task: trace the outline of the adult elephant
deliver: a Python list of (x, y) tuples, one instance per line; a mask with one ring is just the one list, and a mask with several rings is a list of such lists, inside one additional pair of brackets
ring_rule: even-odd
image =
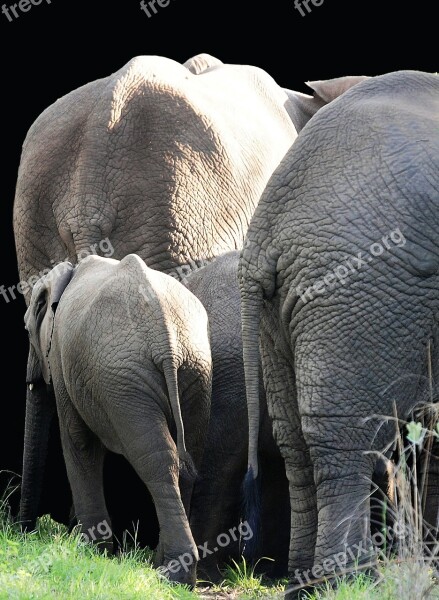
[[(262, 472), (261, 491), (261, 519), (251, 519), (246, 525), (249, 529), (248, 533), (244, 532), (241, 540), (230, 535), (230, 530), (237, 526), (243, 516), (242, 480), (246, 470), (248, 441), (248, 427), (241, 330), (241, 303), (238, 279), (239, 251), (233, 251), (217, 258), (210, 264), (190, 274), (182, 283), (204, 304), (209, 320), (213, 373), (210, 421), (203, 458), (195, 485), (192, 499), (190, 525), (195, 540), (203, 549), (200, 553), (199, 573), (211, 581), (219, 580), (221, 569), (228, 560), (239, 561), (245, 545), (246, 555), (251, 544), (252, 558), (258, 560), (258, 567), (267, 575), (273, 577), (285, 577), (287, 570), (290, 510), (285, 465), (273, 438), (271, 420), (267, 412), (264, 390), (261, 384), (261, 430), (259, 438), (259, 457)], [(218, 544), (225, 537), (227, 544)]]
[[(182, 65), (168, 59), (154, 56), (137, 57), (111, 76), (88, 84), (60, 99), (40, 116), (29, 131), (23, 147), (14, 207), (14, 228), (20, 275), (23, 281), (33, 284), (46, 269), (66, 259), (72, 262), (111, 243), (112, 258), (119, 259), (136, 252), (151, 267), (168, 273), (191, 262), (209, 259), (222, 252), (241, 247), (251, 216), (268, 179), (304, 124), (332, 95), (332, 86), (321, 82), (314, 97), (283, 90), (265, 72), (253, 67), (225, 65), (208, 55), (200, 55)], [(33, 527), (38, 510), (48, 438), (54, 409), (43, 383), (36, 375), (35, 358), (31, 350), (28, 362), (27, 381), (32, 388), (27, 390), (24, 465), (22, 487), (21, 518)], [(65, 514), (55, 511), (57, 518), (66, 519)], [(57, 504), (55, 497), (45, 510)], [(345, 79), (345, 88), (353, 83)], [(55, 447), (53, 455), (61, 454)]]
[(432, 372), (437, 374), (439, 334), (439, 79), (436, 75), (403, 70), (364, 81), (318, 113), (306, 127), (273, 176), (257, 208), (248, 231), (240, 266), (244, 355), (249, 416), (249, 477), (258, 475), (257, 448), (259, 421), (259, 341), (269, 410), (273, 420), (275, 437), (285, 460), (290, 487), (291, 521), (289, 572), (294, 585), (321, 577), (335, 569), (334, 557), (366, 559), (370, 543), (369, 506), (370, 484), (378, 456), (370, 450), (381, 450), (392, 442), (395, 426), (366, 418), (376, 415), (392, 418), (395, 401), (399, 418), (407, 418), (417, 402), (428, 399), (430, 387), (428, 352), (433, 359)]

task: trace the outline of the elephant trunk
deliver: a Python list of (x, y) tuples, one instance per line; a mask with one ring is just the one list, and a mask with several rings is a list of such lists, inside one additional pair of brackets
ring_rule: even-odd
[[(35, 529), (41, 495), (44, 473), (49, 437), (51, 423), (55, 412), (56, 406), (53, 392), (41, 378), (34, 382), (28, 383), (26, 405), (23, 470), (19, 519), (23, 528), (28, 531)], [(28, 362), (32, 362), (31, 355)]]
[(163, 364), (163, 370), (166, 382), (171, 409), (177, 432), (177, 448), (179, 459), (189, 475), (196, 476), (196, 470), (191, 457), (186, 448), (185, 439), (184, 427), (181, 410), (178, 386), (177, 367), (172, 359), (166, 359)]

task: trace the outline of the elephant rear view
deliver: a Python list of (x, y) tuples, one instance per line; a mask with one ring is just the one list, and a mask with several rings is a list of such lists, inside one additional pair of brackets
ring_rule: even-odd
[(417, 403), (437, 398), (439, 366), (439, 76), (403, 70), (364, 81), (320, 111), (306, 127), (273, 176), (255, 212), (244, 248), (241, 265), (243, 340), (250, 424), (249, 465), (252, 476), (257, 476), (258, 386), (259, 340), (268, 402), (273, 415), (275, 436), (286, 462), (291, 504), (290, 576), (297, 586), (314, 566), (313, 577), (329, 574), (337, 567), (332, 557), (343, 556), (346, 562), (368, 560), (371, 541), (369, 514), (370, 483), (379, 452), (392, 444), (395, 434), (394, 403), (399, 419), (407, 419)]
[[(201, 460), (209, 416), (211, 385), (211, 362), (207, 315), (201, 303), (175, 279), (147, 267), (137, 255), (129, 255), (121, 261), (93, 256), (84, 259), (74, 270), (69, 263), (61, 263), (35, 285), (25, 320), (35, 358), (46, 384), (53, 385), (60, 425), (62, 445), (74, 501), (75, 512), (84, 534), (111, 546), (110, 536), (101, 536), (102, 523), (110, 524), (105, 532), (111, 529), (103, 488), (103, 464), (106, 449), (121, 454), (129, 461), (153, 497), (160, 526), (160, 540), (155, 563), (167, 567), (174, 561), (167, 573), (171, 579), (194, 585), (198, 554), (187, 519), (197, 466)], [(24, 517), (27, 504), (24, 491), (21, 508)]]
[[(14, 231), (20, 276), (27, 303), (31, 288), (45, 270), (65, 259), (75, 263), (86, 255), (96, 252), (119, 260), (131, 253), (137, 253), (150, 267), (169, 273), (217, 256), (226, 251), (241, 248), (250, 219), (269, 178), (305, 123), (325, 104), (335, 98), (332, 81), (313, 84), (314, 96), (283, 89), (264, 71), (253, 66), (224, 64), (208, 55), (199, 55), (182, 64), (161, 56), (138, 56), (108, 77), (89, 83), (59, 99), (42, 113), (29, 130), (23, 146), (14, 204)], [(66, 522), (68, 513), (62, 484), (44, 494), (43, 477), (60, 482), (64, 475), (50, 457), (58, 451), (57, 432), (44, 385), (36, 378), (29, 360), (27, 381), (34, 387), (27, 390), (25, 453), (34, 452), (34, 458), (23, 471), (23, 485), (30, 479), (40, 481), (34, 492), (39, 514), (50, 512), (54, 518)], [(127, 513), (120, 506), (112, 514), (128, 516), (121, 519), (128, 526), (142, 511)], [(47, 446), (49, 450), (46, 475), (41, 467)], [(343, 80), (343, 90), (356, 82), (358, 77)], [(34, 427), (36, 440), (30, 434), (30, 429), (37, 421), (40, 426)], [(42, 502), (38, 488), (43, 488)]]

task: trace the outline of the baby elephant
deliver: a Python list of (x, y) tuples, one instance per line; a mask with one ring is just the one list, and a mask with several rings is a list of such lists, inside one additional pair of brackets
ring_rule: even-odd
[(188, 522), (189, 505), (197, 466), (201, 460), (209, 420), (211, 385), (211, 360), (207, 314), (200, 301), (172, 277), (151, 269), (136, 255), (132, 254), (120, 261), (96, 256), (88, 256), (74, 268), (70, 263), (61, 263), (35, 285), (24, 321), (45, 382), (53, 385), (59, 418), (62, 445), (77, 518), (85, 535), (111, 548), (112, 540), (107, 532), (111, 526), (103, 491), (103, 465), (106, 449), (121, 454), (127, 459), (150, 491), (155, 504), (160, 527), (160, 539), (156, 560), (157, 565), (164, 565), (169, 579), (191, 585), (195, 584), (198, 553)]

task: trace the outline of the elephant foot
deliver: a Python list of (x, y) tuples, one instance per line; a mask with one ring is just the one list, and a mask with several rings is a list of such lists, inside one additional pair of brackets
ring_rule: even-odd
[[(362, 567), (357, 565), (357, 569), (349, 570), (348, 566), (345, 573), (339, 572), (338, 576), (333, 573), (324, 578), (320, 578), (313, 583), (305, 583), (304, 578), (292, 579), (286, 588), (284, 598), (286, 600), (309, 600), (310, 595), (314, 594), (323, 587), (325, 592), (329, 586), (336, 591), (342, 576), (343, 581), (350, 582), (354, 582), (360, 573), (364, 574), (372, 580), (378, 579), (379, 575), (377, 570), (374, 566), (368, 564), (367, 568)], [(308, 574), (309, 570), (303, 573)]]
[(73, 530), (78, 524), (78, 520), (75, 513), (74, 507), (73, 503), (70, 508), (68, 520), (68, 523), (67, 527), (70, 534)]
[(212, 585), (218, 584), (224, 580), (224, 570), (225, 564), (221, 561), (211, 561), (201, 560), (197, 568), (199, 580), (200, 579)]
[(315, 587), (310, 585), (303, 586), (299, 587), (296, 583), (290, 583), (287, 587), (285, 591), (284, 600), (309, 600), (310, 596), (315, 591)]
[(112, 540), (97, 540), (93, 542), (93, 545), (98, 549), (99, 553), (103, 553), (107, 552), (110, 556), (114, 554), (114, 544)]
[(21, 518), (19, 515), (17, 522), (19, 523), (21, 532), (24, 533), (28, 533), (32, 532), (36, 530), (36, 519), (27, 519)]
[(189, 586), (192, 590), (196, 583), (198, 556), (195, 556), (194, 553), (189, 551), (176, 554), (176, 558), (171, 558), (165, 555), (162, 544), (160, 542), (157, 547), (154, 562), (154, 567), (171, 582), (178, 583)]
[(163, 545), (161, 541), (160, 540), (155, 550), (154, 559), (154, 566), (157, 570), (159, 568), (163, 565), (164, 561), (164, 550)]
[[(177, 583), (188, 586), (192, 590), (196, 584), (196, 563), (188, 552), (187, 554), (178, 559), (173, 559), (169, 561), (165, 561), (164, 564), (158, 567), (158, 571), (170, 581), (174, 583)], [(185, 562), (180, 562), (182, 557)], [(193, 559), (191, 564), (189, 559)]]
[(113, 537), (103, 537), (94, 535), (90, 539), (89, 533), (82, 532), (80, 537), (81, 541), (91, 545), (98, 550), (99, 553), (104, 554), (105, 552), (109, 555), (113, 555), (115, 551), (115, 546), (113, 541)]
[(91, 545), (98, 550), (99, 554), (104, 554), (105, 552), (109, 555), (113, 555), (115, 551), (114, 541), (112, 537), (107, 539), (95, 537), (94, 539), (90, 539), (86, 534), (82, 533), (81, 536), (81, 541)]

